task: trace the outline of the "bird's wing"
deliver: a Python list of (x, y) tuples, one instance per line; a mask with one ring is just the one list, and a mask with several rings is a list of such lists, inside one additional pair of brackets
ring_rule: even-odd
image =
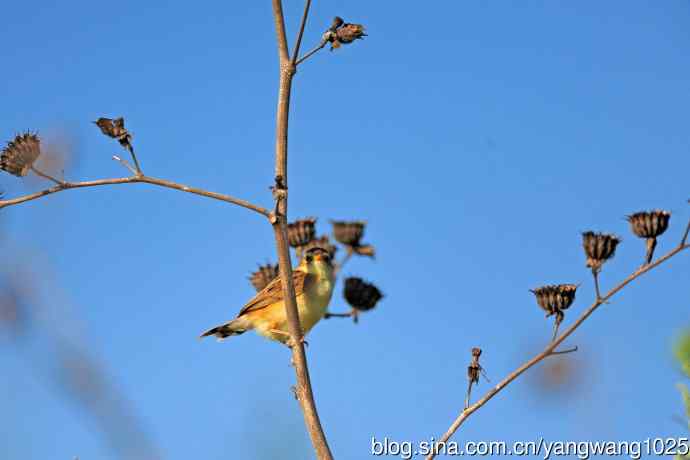
[[(270, 305), (283, 300), (283, 290), (281, 278), (277, 277), (272, 281), (242, 308), (238, 315), (241, 316), (250, 312), (265, 308)], [(300, 295), (304, 292), (305, 286), (313, 282), (315, 277), (302, 271), (297, 270), (292, 272), (292, 277), (295, 290), (296, 296)]]

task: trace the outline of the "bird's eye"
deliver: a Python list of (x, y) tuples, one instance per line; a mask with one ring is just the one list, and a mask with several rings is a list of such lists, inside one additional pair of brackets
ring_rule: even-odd
[(313, 256), (309, 255), (308, 254), (305, 258), (307, 263), (311, 263), (313, 259)]

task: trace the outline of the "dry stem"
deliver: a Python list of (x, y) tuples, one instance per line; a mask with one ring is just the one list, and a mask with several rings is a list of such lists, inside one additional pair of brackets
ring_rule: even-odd
[(309, 10), (310, 0), (306, 0), (305, 7), (295, 47), (295, 54), (291, 60), (289, 55), (281, 0), (272, 0), (277, 39), (280, 68), (280, 77), (276, 124), (275, 169), (275, 180), (274, 195), (276, 202), (274, 213), (271, 217), (278, 254), (280, 275), (282, 284), (292, 352), (292, 359), (295, 369), (297, 381), (294, 392), (301, 406), (305, 421), (318, 460), (332, 460), (332, 456), (320, 421), (314, 400), (303, 341), (303, 333), (299, 320), (294, 286), (292, 280), (292, 273), (289, 249), (287, 241), (287, 220), (288, 176), (287, 171), (289, 107), (292, 79), (295, 73), (295, 63)]
[[(235, 198), (231, 196), (192, 187), (166, 180), (142, 175), (137, 176), (94, 180), (90, 181), (76, 182), (66, 182), (51, 178), (45, 177), (57, 183), (55, 186), (30, 194), (11, 199), (4, 200), (0, 200), (0, 209), (11, 206), (34, 200), (56, 193), (72, 189), (93, 187), (107, 185), (112, 185), (134, 183), (146, 183), (206, 197), (234, 204), (256, 212), (269, 218), (270, 213), (268, 210), (241, 199)], [(42, 175), (34, 170), (37, 174)]]
[[(612, 297), (630, 283), (642, 275), (663, 263), (684, 250), (690, 248), (690, 244), (686, 243), (687, 235), (690, 230), (690, 221), (685, 234), (678, 246), (654, 262), (640, 267), (602, 297), (598, 297), (592, 305), (560, 336), (549, 344), (544, 350), (524, 363), (512, 372), (474, 404), (464, 409), (447, 430), (438, 440), (438, 442), (447, 442), (465, 420), (476, 411), (483, 406), (498, 393), (526, 371), (547, 357), (564, 353), (555, 351), (558, 346), (576, 330), (580, 327), (585, 320), (601, 305), (605, 303)], [(433, 453), (425, 458), (431, 460), (437, 456)], [(564, 352), (571, 352), (571, 349)]]

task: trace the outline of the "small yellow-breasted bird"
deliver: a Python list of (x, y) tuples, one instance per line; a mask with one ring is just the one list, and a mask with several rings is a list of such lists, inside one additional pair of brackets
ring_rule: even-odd
[[(321, 247), (314, 247), (305, 252), (298, 266), (292, 273), (300, 323), (305, 336), (325, 314), (332, 295), (335, 279), (330, 253)], [(234, 335), (238, 335), (253, 329), (266, 338), (287, 344), (290, 338), (285, 309), (281, 277), (277, 277), (245, 305), (234, 320), (204, 332), (201, 337), (214, 335), (221, 340)]]

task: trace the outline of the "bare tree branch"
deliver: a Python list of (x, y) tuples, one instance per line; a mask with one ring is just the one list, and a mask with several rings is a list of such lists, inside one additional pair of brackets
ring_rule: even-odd
[(4, 200), (0, 200), (0, 209), (41, 198), (48, 195), (72, 189), (92, 187), (107, 185), (112, 185), (134, 183), (146, 183), (203, 196), (237, 205), (256, 212), (268, 218), (270, 214), (268, 210), (241, 199), (235, 198), (231, 196), (192, 187), (166, 180), (147, 176), (141, 175), (138, 176), (104, 179), (80, 182), (64, 182), (51, 178), (57, 185), (41, 191), (11, 199)]
[[(438, 442), (447, 442), (454, 434), (465, 420), (476, 411), (482, 407), (498, 393), (531, 367), (548, 357), (563, 353), (555, 351), (560, 344), (581, 326), (588, 317), (599, 307), (630, 283), (649, 271), (665, 262), (684, 250), (690, 248), (684, 236), (680, 245), (653, 263), (642, 266), (613, 288), (604, 296), (596, 299), (594, 303), (565, 331), (555, 340), (550, 343), (543, 351), (524, 363), (512, 372), (474, 404), (464, 409), (442, 436), (438, 438)], [(433, 460), (437, 454), (433, 453), (426, 457), (426, 460)]]
[[(688, 236), (690, 232), (690, 221), (689, 221), (684, 233), (684, 234), (681, 240), (680, 246), (684, 246), (686, 243), (688, 239)], [(690, 203), (690, 200), (688, 200), (688, 203)]]
[(282, 0), (272, 0), (274, 19), (278, 44), (279, 62), (283, 65), (289, 61), (288, 49), (285, 25), (282, 4)]
[(33, 166), (32, 165), (29, 169), (37, 175), (43, 178), (55, 183), (59, 185), (63, 185), (65, 181), (62, 181), (50, 175), (39, 170)]
[(327, 40), (323, 39), (322, 40), (319, 45), (312, 49), (308, 52), (302, 57), (295, 61), (295, 65), (299, 65), (300, 64), (316, 53), (320, 50), (324, 48), (328, 42)]
[(311, 3), (311, 0), (306, 0), (304, 9), (299, 30), (292, 55), (291, 62), (292, 65), (295, 66), (299, 55), (299, 52), (308, 16)]
[[(280, 278), (285, 282), (282, 283), (293, 360), (297, 381), (294, 391), (301, 406), (305, 422), (318, 460), (332, 460), (332, 456), (320, 421), (314, 400), (304, 346), (303, 333), (299, 319), (294, 285), (292, 281), (292, 273), (287, 234), (287, 207), (288, 188), (287, 171), (289, 106), (292, 80), (295, 73), (295, 64), (289, 60), (281, 0), (272, 0), (280, 62), (280, 76), (276, 123), (275, 167), (274, 187), (275, 209), (271, 216), (278, 254)], [(309, 2), (307, 2), (300, 34), (308, 12)], [(299, 48), (298, 42), (295, 49)]]

